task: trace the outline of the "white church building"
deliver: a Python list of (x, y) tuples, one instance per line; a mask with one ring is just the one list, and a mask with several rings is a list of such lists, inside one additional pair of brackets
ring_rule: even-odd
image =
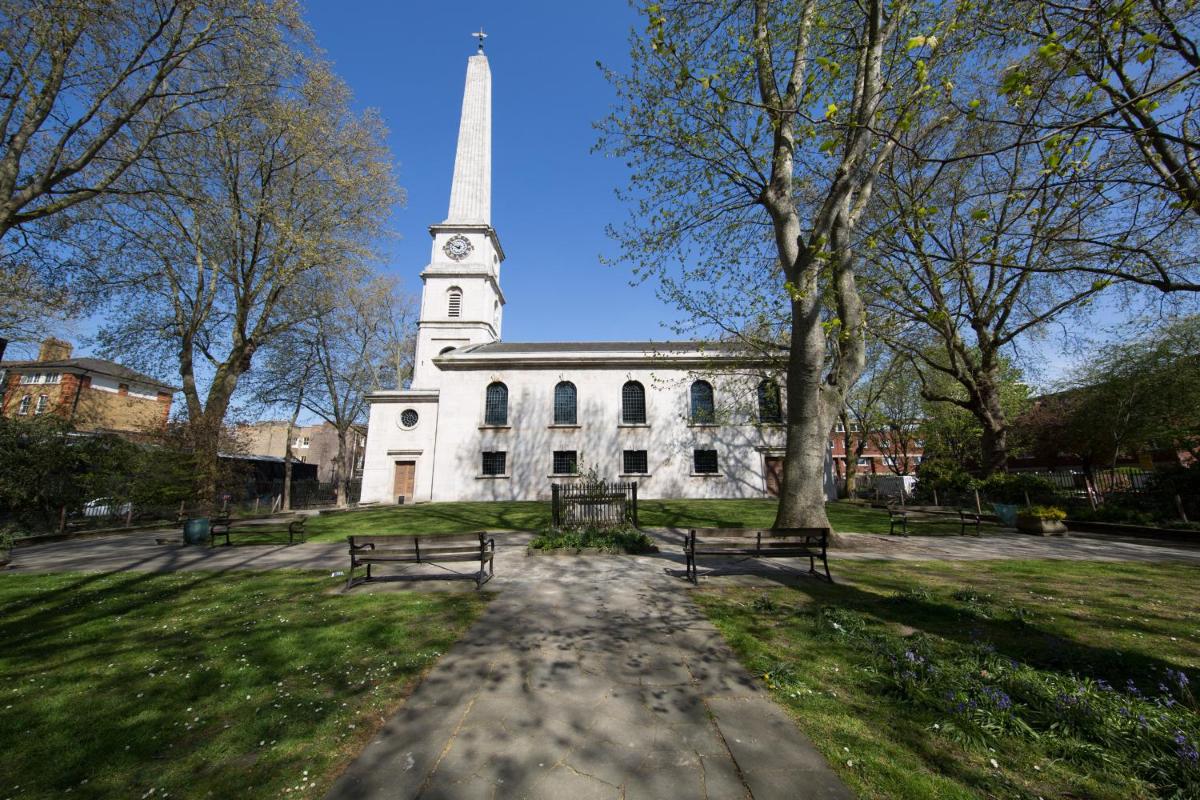
[[(547, 499), (553, 482), (567, 483), (592, 466), (606, 480), (637, 481), (641, 498), (762, 498), (778, 493), (785, 443), (781, 382), (769, 374), (769, 365), (717, 345), (694, 342), (579, 342), (522, 343), (503, 341), (501, 270), (505, 255), (491, 220), (491, 73), (483, 48), (468, 63), (448, 217), (429, 228), (433, 239), (430, 263), (421, 274), (423, 289), (411, 388), (372, 393), (363, 475), (361, 502), (391, 504), (435, 501)], [(825, 491), (832, 493), (832, 474)]]

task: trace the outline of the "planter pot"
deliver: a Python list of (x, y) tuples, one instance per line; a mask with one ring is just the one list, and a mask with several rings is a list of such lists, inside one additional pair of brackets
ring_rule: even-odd
[(1017, 516), (1021, 506), (1014, 504), (992, 503), (994, 514), (1005, 527), (1016, 527), (1017, 523)]
[(1063, 535), (1068, 531), (1064, 522), (1060, 520), (1052, 520), (1018, 515), (1016, 522), (1016, 526), (1020, 531), (1037, 535)]
[(191, 545), (200, 545), (208, 542), (210, 537), (210, 518), (193, 518), (185, 521), (183, 530), (185, 543)]

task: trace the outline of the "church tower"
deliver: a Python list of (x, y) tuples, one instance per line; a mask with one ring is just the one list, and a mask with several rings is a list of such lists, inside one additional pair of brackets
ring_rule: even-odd
[(491, 73), (480, 38), (479, 52), (469, 58), (468, 62), (448, 215), (445, 221), (428, 228), (433, 238), (430, 263), (421, 274), (423, 285), (412, 385), (413, 389), (436, 388), (441, 381), (433, 359), (451, 349), (499, 340), (504, 297), (499, 285), (500, 265), (505, 256), (491, 221)]

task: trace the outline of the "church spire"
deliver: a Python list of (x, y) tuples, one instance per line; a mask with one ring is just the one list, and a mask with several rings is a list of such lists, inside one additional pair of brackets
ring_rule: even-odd
[(464, 93), (447, 224), (477, 224), (490, 225), (491, 163), (491, 77), (488, 61), (482, 50), (469, 58)]

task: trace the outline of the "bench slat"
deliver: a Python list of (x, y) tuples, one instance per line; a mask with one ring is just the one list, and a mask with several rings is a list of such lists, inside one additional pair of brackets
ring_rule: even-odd
[[(401, 562), (424, 563), (462, 561), (481, 561), (480, 553), (470, 554), (446, 554), (434, 556), (422, 553), (419, 559), (415, 554), (407, 555), (394, 554), (370, 555), (355, 555), (355, 563)], [(490, 551), (483, 560), (490, 560), (491, 556)]]

